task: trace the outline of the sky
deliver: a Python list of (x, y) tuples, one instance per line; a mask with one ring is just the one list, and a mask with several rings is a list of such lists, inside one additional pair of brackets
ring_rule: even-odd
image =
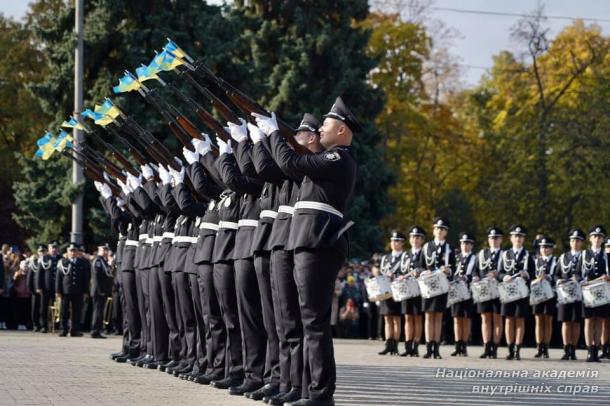
[[(503, 50), (516, 50), (518, 46), (511, 41), (509, 33), (511, 27), (520, 18), (516, 16), (485, 15), (444, 10), (438, 10), (442, 8), (453, 8), (463, 10), (469, 10), (520, 14), (529, 13), (536, 8), (539, 0), (512, 0), (508, 2), (504, 0), (433, 0), (430, 16), (443, 21), (458, 32), (459, 36), (453, 40), (451, 51), (461, 59), (464, 85), (469, 86), (476, 84), (479, 78), (492, 63), (492, 56)], [(548, 16), (577, 17), (601, 19), (608, 20), (595, 22), (602, 27), (604, 35), (610, 35), (610, 0), (545, 0), (545, 11)], [(7, 16), (20, 19), (25, 13), (31, 0), (0, 0), (0, 12)], [(557, 19), (551, 19), (547, 21), (553, 35), (557, 34), (564, 26), (571, 24), (571, 20)], [(211, 1), (211, 3), (220, 3), (220, 0)]]

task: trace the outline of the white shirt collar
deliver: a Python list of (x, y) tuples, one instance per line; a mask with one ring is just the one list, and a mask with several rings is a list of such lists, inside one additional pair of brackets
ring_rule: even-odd
[(394, 251), (394, 249), (391, 253), (391, 255), (395, 257), (400, 255), (404, 252), (402, 251)]
[(434, 239), (434, 244), (437, 245), (441, 245), (446, 242), (444, 241), (446, 240), (441, 241), (441, 240)]
[(414, 254), (416, 254), (420, 252), (421, 250), (421, 248), (411, 248), (411, 252)]

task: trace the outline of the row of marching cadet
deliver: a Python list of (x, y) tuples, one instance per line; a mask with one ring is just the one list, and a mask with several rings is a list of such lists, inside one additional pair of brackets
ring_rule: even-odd
[(379, 354), (399, 354), (398, 346), (404, 317), (405, 350), (400, 356), (419, 356), (419, 345), (425, 335), (426, 351), (423, 358), (441, 358), (440, 347), (443, 314), (448, 310), (453, 318), (455, 349), (450, 356), (468, 356), (467, 343), (471, 334), (471, 322), (476, 312), (480, 315), (484, 350), (480, 358), (498, 358), (498, 347), (504, 335), (508, 349), (507, 360), (520, 360), (525, 330), (525, 319), (532, 313), (535, 319), (536, 358), (548, 358), (554, 318), (560, 322), (564, 353), (561, 360), (577, 360), (576, 349), (581, 333), (581, 324), (584, 320), (584, 337), (587, 349), (587, 362), (601, 362), (602, 357), (610, 359), (610, 274), (609, 266), (610, 240), (603, 225), (593, 225), (586, 235), (582, 229), (572, 228), (567, 235), (570, 249), (558, 256), (554, 254), (555, 240), (543, 234), (536, 239), (536, 250), (530, 253), (525, 247), (527, 229), (518, 223), (509, 227), (509, 248), (503, 249), (505, 234), (499, 227), (492, 227), (487, 230), (487, 246), (474, 253), (475, 239), (471, 233), (463, 232), (459, 234), (460, 249), (455, 250), (446, 240), (450, 224), (446, 218), (437, 217), (432, 224), (433, 239), (426, 242), (426, 230), (419, 226), (411, 226), (407, 236), (399, 231), (393, 231), (390, 240), (391, 252), (383, 256), (374, 276), (364, 281), (370, 301), (378, 302), (385, 325), (385, 348)]

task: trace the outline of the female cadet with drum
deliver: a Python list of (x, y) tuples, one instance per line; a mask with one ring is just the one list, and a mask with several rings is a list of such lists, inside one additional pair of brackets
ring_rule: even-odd
[[(576, 290), (579, 289), (578, 283), (581, 279), (581, 273), (577, 266), (580, 258), (585, 235), (583, 231), (579, 229), (572, 229), (569, 233), (569, 238), (570, 250), (562, 254), (557, 261), (557, 269), (555, 279), (555, 284), (558, 294), (557, 319), (563, 324), (561, 329), (564, 348), (564, 354), (561, 359), (564, 360), (577, 360), (575, 350), (580, 336), (580, 324), (583, 315), (582, 300), (576, 300)], [(561, 303), (560, 297), (563, 289), (568, 287), (569, 283), (572, 285), (571, 294), (570, 303)]]
[[(467, 344), (471, 330), (471, 321), (473, 305), (472, 299), (468, 299), (453, 304), (451, 307), (451, 313), (454, 320), (455, 351), (450, 356), (462, 355), (467, 357)], [(476, 255), (472, 252), (474, 245), (474, 236), (469, 233), (461, 233), (459, 237), (461, 251), (459, 256), (456, 260), (457, 264), (455, 273), (453, 275), (453, 281), (462, 280), (468, 287), (472, 279), (472, 274), (476, 264)]]
[[(556, 308), (556, 301), (554, 297), (532, 306), (532, 312), (535, 317), (535, 333), (537, 345), (537, 352), (534, 358), (549, 358), (548, 348), (550, 344), (552, 332), (552, 321)], [(557, 263), (556, 257), (552, 255), (555, 244), (554, 240), (546, 236), (541, 236), (538, 240), (539, 254), (535, 261), (535, 276), (536, 280), (545, 281), (552, 285), (554, 280)]]
[[(610, 359), (610, 310), (603, 324), (601, 342), (603, 349), (601, 358)], [(607, 258), (610, 260), (610, 237), (607, 237), (605, 243), (605, 249)]]

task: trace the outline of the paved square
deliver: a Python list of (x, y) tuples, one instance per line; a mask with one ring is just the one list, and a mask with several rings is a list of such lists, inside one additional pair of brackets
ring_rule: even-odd
[[(456, 358), (448, 356), (453, 349), (450, 345), (440, 348), (444, 359), (436, 360), (376, 355), (383, 343), (360, 340), (336, 340), (335, 345), (338, 368), (338, 387), (336, 399), (338, 405), (398, 405), (421, 404), (442, 405), (541, 404), (556, 405), (591, 404), (608, 405), (610, 401), (610, 361), (599, 364), (584, 363), (585, 351), (578, 351), (579, 361), (559, 362), (562, 350), (550, 350), (551, 359), (546, 360), (533, 359), (534, 349), (522, 349), (522, 361), (482, 360), (477, 357), (483, 350), (479, 347), (469, 347), (469, 358)], [(260, 405), (264, 404), (240, 397), (229, 396), (227, 392), (181, 380), (160, 372), (114, 363), (107, 356), (120, 348), (119, 337), (102, 340), (93, 340), (86, 336), (79, 338), (61, 338), (53, 334), (45, 335), (27, 332), (0, 332), (0, 405), (206, 405)], [(507, 350), (501, 347), (498, 354), (503, 357)]]

